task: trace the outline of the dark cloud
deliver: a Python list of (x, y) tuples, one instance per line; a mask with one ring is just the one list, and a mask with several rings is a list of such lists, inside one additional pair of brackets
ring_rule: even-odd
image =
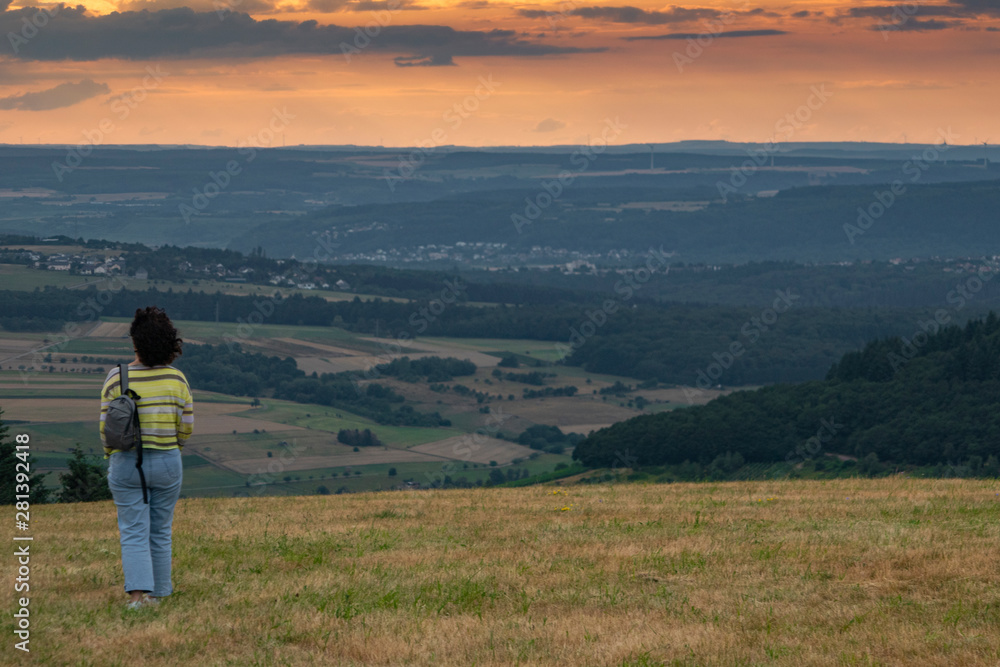
[(707, 35), (711, 35), (715, 38), (729, 38), (748, 37), (771, 36), (789, 34), (785, 31), (770, 29), (761, 29), (759, 30), (743, 30), (725, 31), (718, 33), (673, 33), (660, 35), (640, 36), (627, 37), (621, 38), (627, 41), (690, 39), (696, 39)]
[[(346, 12), (384, 11), (406, 11), (425, 10), (430, 8), (415, 3), (413, 0), (309, 0), (307, 6), (308, 10), (325, 13)], [(221, 0), (212, 0), (216, 3)]]
[(951, 4), (957, 5), (970, 14), (977, 15), (996, 15), (1000, 16), (1000, 0), (950, 0)]
[(46, 90), (0, 98), (0, 110), (42, 111), (68, 107), (99, 95), (109, 93), (110, 89), (106, 84), (87, 79), (76, 83), (67, 82)]
[(595, 20), (601, 20), (618, 23), (632, 23), (658, 25), (721, 17), (725, 13), (716, 9), (704, 8), (695, 8), (673, 7), (666, 11), (646, 10), (631, 6), (614, 7), (600, 6), (578, 7), (568, 11), (527, 10), (520, 10), (520, 14), (528, 18), (547, 18), (551, 16), (561, 14)]
[(762, 8), (756, 8), (746, 12), (738, 12), (739, 15), (750, 17), (760, 17), (779, 18), (783, 16), (779, 13), (771, 11), (767, 11)]
[[(463, 31), (440, 25), (389, 25), (367, 34), (360, 28), (320, 24), (316, 21), (257, 20), (241, 12), (196, 12), (188, 8), (155, 11), (119, 12), (101, 16), (87, 16), (83, 6), (75, 8), (65, 7), (27, 43), (21, 45), (15, 57), (22, 60), (56, 61), (60, 60), (89, 61), (110, 58), (134, 60), (235, 57), (262, 58), (293, 54), (336, 55), (347, 53), (352, 57), (369, 52), (393, 53), (439, 63), (456, 56), (532, 56), (601, 52), (607, 49), (557, 46), (529, 40), (511, 30)], [(21, 30), (20, 12), (2, 12), (0, 16), (0, 34)]]
[(430, 9), (427, 7), (418, 5), (408, 0), (355, 0), (346, 5), (346, 9), (357, 12), (366, 11), (416, 11)]
[(737, 12), (725, 11), (709, 8), (674, 6), (665, 11), (647, 10), (631, 6), (590, 6), (564, 10), (547, 10), (525, 9), (519, 10), (520, 15), (529, 18), (549, 18), (557, 16), (576, 16), (586, 19), (616, 23), (662, 25), (688, 22), (709, 19), (717, 19), (729, 16), (760, 17), (780, 17), (780, 14), (759, 8)]
[(852, 18), (875, 18), (886, 20), (901, 21), (908, 17), (912, 18), (918, 16), (935, 16), (958, 17), (963, 14), (954, 8), (946, 6), (928, 5), (915, 5), (890, 5), (855, 7), (849, 9), (846, 15)]
[[(270, 0), (185, 0), (185, 6), (197, 12), (201, 11), (205, 12), (220, 10), (224, 14), (233, 11), (251, 12), (255, 14), (268, 13), (273, 13), (276, 9)], [(177, 0), (126, 0), (118, 3), (118, 11), (140, 11), (144, 10), (155, 11), (177, 8)]]
[(410, 56), (406, 57), (402, 56), (393, 59), (397, 67), (423, 67), (454, 66), (455, 64), (450, 55), (435, 55), (433, 56)]
[(348, 0), (310, 0), (308, 4), (308, 8), (313, 11), (324, 13), (330, 13), (343, 11)]
[(915, 32), (945, 30), (959, 27), (965, 24), (961, 21), (942, 21), (934, 19), (922, 20), (915, 18), (909, 18), (898, 22), (883, 24), (877, 24), (869, 27), (869, 30), (878, 31), (911, 31)]
[(529, 18), (544, 18), (558, 14), (560, 12), (544, 10), (539, 10), (523, 9), (518, 12), (521, 16)]
[(583, 7), (573, 10), (572, 14), (589, 19), (606, 20), (619, 23), (638, 23), (656, 25), (675, 23), (711, 18), (717, 18), (723, 14), (718, 10), (706, 8), (695, 8), (673, 7), (666, 11), (646, 10), (629, 6), (622, 7)]
[(791, 17), (796, 18), (806, 18), (810, 16), (817, 15), (821, 15), (821, 12), (811, 12), (807, 10), (801, 10), (791, 14)]
[[(919, 27), (906, 27), (907, 24), (918, 18), (938, 17), (966, 19), (984, 15), (993, 15), (1000, 16), (1000, 0), (950, 0), (948, 4), (929, 5), (916, 2), (893, 5), (874, 5), (853, 7), (830, 18), (833, 23), (839, 23), (841, 19), (852, 19), (873, 18), (888, 22), (898, 27), (891, 29), (906, 30), (935, 30), (960, 27), (965, 24), (956, 22), (926, 21)], [(870, 29), (878, 30), (886, 28), (886, 26), (875, 26)]]

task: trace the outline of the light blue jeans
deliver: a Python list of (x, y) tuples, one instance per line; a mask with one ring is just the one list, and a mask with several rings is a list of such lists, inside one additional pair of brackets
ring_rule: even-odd
[(169, 596), (173, 591), (171, 576), (171, 534), (174, 509), (179, 496), (182, 482), (181, 454), (179, 449), (163, 450), (143, 449), (143, 470), (147, 485), (149, 504), (144, 504), (139, 474), (135, 466), (137, 452), (114, 452), (109, 458), (108, 481), (117, 509), (124, 575), (124, 587), (126, 591), (145, 591), (156, 597)]

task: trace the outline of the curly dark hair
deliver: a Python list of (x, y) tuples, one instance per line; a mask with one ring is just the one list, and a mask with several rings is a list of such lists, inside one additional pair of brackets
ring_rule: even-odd
[(178, 332), (165, 312), (156, 306), (150, 306), (143, 309), (136, 310), (134, 319), (130, 327), (129, 334), (135, 346), (140, 361), (147, 366), (155, 366), (168, 365), (178, 356), (182, 354), (182, 339), (177, 336)]

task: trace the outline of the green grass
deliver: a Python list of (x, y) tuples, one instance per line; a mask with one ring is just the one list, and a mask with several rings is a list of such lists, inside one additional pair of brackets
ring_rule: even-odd
[(131, 342), (127, 339), (110, 340), (82, 337), (84, 338), (75, 338), (60, 347), (59, 351), (53, 353), (53, 359), (57, 360), (66, 356), (68, 363), (74, 357), (83, 355), (121, 358), (122, 361), (130, 361), (135, 357)]
[[(361, 339), (371, 334), (358, 334), (339, 327), (309, 326), (272, 324), (266, 323), (253, 327), (251, 336), (244, 347), (249, 351), (255, 351), (256, 347), (253, 343), (266, 343), (267, 339), (286, 338), (341, 347), (367, 354), (379, 354), (382, 350), (376, 342)], [(173, 321), (182, 338), (215, 345), (226, 344), (234, 339), (239, 342), (238, 324), (231, 322), (212, 322), (185, 320)], [(104, 317), (101, 321), (126, 323), (131, 322), (131, 318)]]
[(32, 451), (30, 458), (31, 464), (33, 469), (48, 470), (68, 470), (67, 465), (67, 461), (73, 456), (68, 452), (56, 452)]
[(192, 467), (185, 467), (183, 474), (182, 494), (189, 497), (210, 495), (215, 496), (231, 496), (233, 491), (245, 488), (246, 477), (234, 472), (221, 469), (211, 465), (200, 465)]
[(565, 468), (544, 473), (539, 474), (533, 478), (528, 478), (506, 482), (502, 485), (506, 487), (520, 487), (549, 482), (579, 474), (584, 472), (588, 469), (576, 463)]
[(0, 339), (29, 340), (33, 340), (38, 341), (41, 345), (41, 341), (50, 335), (49, 333), (39, 332), (18, 332), (10, 331), (0, 328)]
[(79, 444), (86, 452), (92, 448), (94, 452), (102, 453), (103, 451), (98, 430), (99, 405), (96, 401), (95, 417), (93, 421), (79, 422), (44, 423), (32, 423), (29, 428), (33, 451), (63, 452)]
[(508, 352), (546, 361), (554, 361), (559, 359), (560, 355), (555, 347), (556, 341), (545, 341), (526, 339), (455, 338), (449, 337), (429, 337), (419, 339), (431, 343), (478, 351), (486, 353), (503, 352)]
[(99, 276), (75, 276), (63, 271), (51, 271), (44, 269), (34, 269), (22, 265), (0, 264), (0, 280), (3, 284), (3, 289), (29, 291), (47, 286), (65, 287), (80, 286), (87, 283), (99, 284), (107, 280)]
[[(234, 283), (208, 278), (194, 278), (183, 281), (161, 280), (140, 280), (130, 277), (125, 277), (127, 290), (145, 291), (151, 288), (161, 291), (171, 290), (186, 292), (190, 289), (195, 292), (212, 293), (221, 292), (234, 295), (272, 295), (279, 290), (284, 295), (299, 294), (306, 296), (315, 296), (334, 301), (352, 300), (356, 297), (364, 301), (378, 299), (401, 302), (409, 302), (404, 298), (364, 294), (326, 289), (304, 290), (296, 287)], [(30, 268), (22, 265), (0, 264), (0, 275), (5, 289), (27, 291), (48, 286), (61, 287), (84, 287), (89, 284), (99, 285), (108, 280), (100, 276), (71, 275), (67, 272)]]
[(190, 452), (184, 452), (182, 458), (183, 467), (185, 471), (192, 468), (207, 466), (212, 466), (211, 462), (197, 454)]
[[(40, 378), (40, 376), (31, 376), (28, 382), (24, 384), (24, 388), (0, 388), (0, 408), (4, 398), (37, 398), (42, 399), (81, 398), (97, 399), (104, 378), (103, 374), (96, 380), (95, 389), (83, 387), (78, 389), (68, 388), (38, 388), (31, 386), (35, 378)], [(49, 374), (41, 374), (47, 377)]]
[(451, 428), (428, 428), (380, 425), (371, 420), (355, 415), (341, 409), (310, 404), (302, 404), (274, 399), (264, 399), (262, 408), (236, 413), (243, 416), (251, 416), (280, 423), (326, 431), (335, 434), (341, 429), (370, 429), (384, 442), (391, 446), (406, 447), (444, 439), (462, 434), (462, 430)]
[[(488, 464), (464, 463), (460, 461), (448, 462), (402, 462), (326, 467), (301, 470), (285, 470), (281, 468), (280, 453), (270, 444), (275, 456), (267, 462), (274, 463), (274, 470), (262, 469), (260, 473), (244, 476), (214, 467), (206, 460), (191, 454), (185, 454), (184, 493), (190, 496), (277, 495), (314, 495), (318, 486), (323, 485), (332, 493), (343, 487), (349, 492), (388, 490), (403, 484), (405, 480), (413, 480), (425, 487), (447, 475), (456, 480), (462, 477), (473, 483), (477, 480), (487, 480), (492, 469)], [(518, 470), (527, 469), (532, 476), (552, 472), (557, 463), (570, 463), (569, 455), (543, 454), (534, 460), (526, 460), (516, 466), (501, 466), (504, 473), (511, 467)], [(246, 480), (251, 479), (256, 482), (266, 482), (264, 486), (245, 487)], [(396, 469), (397, 475), (390, 477), (388, 473), (391, 468)], [(187, 474), (190, 468), (194, 474)]]
[[(422, 487), (427, 487), (435, 481), (443, 481), (445, 474), (455, 480), (464, 477), (473, 484), (478, 480), (487, 481), (492, 468), (486, 464), (468, 463), (468, 468), (464, 467), (462, 462), (455, 461), (450, 468), (442, 462), (406, 462), (288, 471), (282, 471), (269, 477), (267, 487), (250, 489), (249, 495), (314, 495), (318, 486), (324, 485), (332, 494), (342, 488), (351, 493), (394, 489), (409, 480), (420, 483)], [(562, 462), (569, 461), (567, 456), (544, 455), (551, 458), (541, 461), (527, 461), (512, 468), (519, 470), (528, 469), (531, 475), (553, 471), (556, 457)], [(390, 468), (396, 468), (397, 474), (391, 477), (387, 474)], [(512, 466), (502, 466), (501, 470), (505, 473)], [(285, 476), (292, 478), (289, 482), (284, 481)], [(360, 471), (362, 475), (356, 475), (355, 471)], [(238, 489), (233, 492), (242, 495)]]

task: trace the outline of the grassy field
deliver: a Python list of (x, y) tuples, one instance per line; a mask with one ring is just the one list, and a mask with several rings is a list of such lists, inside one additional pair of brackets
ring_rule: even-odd
[[(408, 492), (286, 498), (184, 499), (178, 505), (174, 527), (174, 595), (155, 609), (126, 613), (113, 504), (32, 507), (31, 644), (33, 661), (42, 664), (105, 665), (642, 665), (996, 665), (1000, 660), (1000, 498), (997, 481), (889, 479), (874, 480), (796, 481), (686, 485), (603, 485)], [(12, 636), (13, 595), (3, 607), (7, 636)]]
[(8, 264), (0, 264), (0, 279), (3, 283), (3, 289), (28, 291), (47, 286), (66, 287), (83, 287), (91, 285), (101, 288), (109, 282), (107, 278), (100, 276), (71, 275), (65, 271), (55, 271), (31, 269), (22, 265)]
[[(279, 290), (285, 295), (298, 294), (305, 296), (318, 296), (328, 301), (349, 301), (357, 297), (364, 301), (380, 298), (387, 301), (408, 302), (406, 298), (373, 295), (318, 288), (310, 290), (287, 286), (262, 285), (246, 283), (235, 283), (207, 278), (196, 278), (184, 281), (139, 279), (129, 276), (114, 278), (115, 286), (121, 287), (120, 279), (128, 290), (145, 291), (152, 287), (159, 291), (186, 291), (190, 289), (195, 292), (230, 294), (240, 296), (272, 295)], [(71, 275), (65, 271), (53, 271), (12, 264), (0, 264), (0, 275), (4, 283), (4, 289), (17, 290), (32, 290), (38, 287), (52, 286), (63, 287), (77, 287), (96, 286), (100, 289), (112, 279), (106, 277), (90, 275)], [(43, 247), (42, 253), (53, 253), (56, 249)]]
[(484, 352), (495, 352), (508, 353), (544, 361), (557, 361), (560, 357), (559, 350), (555, 347), (556, 341), (546, 341), (519, 339), (447, 338), (424, 337), (422, 341)]

